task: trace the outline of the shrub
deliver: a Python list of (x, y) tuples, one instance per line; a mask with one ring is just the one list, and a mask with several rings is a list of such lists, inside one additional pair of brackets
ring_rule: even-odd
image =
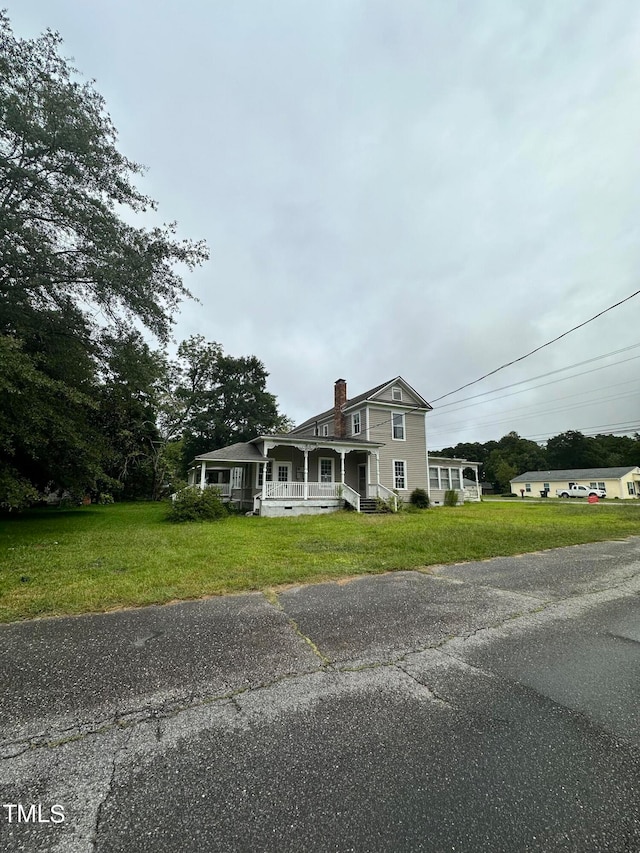
[(443, 502), (445, 506), (452, 507), (456, 506), (458, 502), (458, 493), (456, 489), (450, 489), (445, 491)]
[(420, 509), (425, 509), (429, 507), (429, 498), (427, 492), (421, 488), (417, 488), (413, 490), (410, 496), (410, 500), (411, 504)]
[(206, 488), (202, 490), (197, 487), (188, 487), (178, 492), (171, 503), (167, 517), (168, 521), (179, 522), (213, 520), (227, 516), (227, 509), (221, 498), (219, 490), (212, 488)]
[(383, 499), (378, 496), (375, 499), (377, 512), (385, 513), (389, 513), (393, 512), (392, 500), (391, 497), (388, 501)]

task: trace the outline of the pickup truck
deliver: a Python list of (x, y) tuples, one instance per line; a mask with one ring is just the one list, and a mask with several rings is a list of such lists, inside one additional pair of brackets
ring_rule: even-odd
[(606, 498), (606, 491), (603, 489), (577, 484), (570, 487), (562, 488), (556, 490), (556, 495), (561, 498), (587, 497), (594, 495), (600, 498)]

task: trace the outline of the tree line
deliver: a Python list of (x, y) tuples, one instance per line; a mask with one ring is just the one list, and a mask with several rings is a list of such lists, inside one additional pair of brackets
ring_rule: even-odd
[(26, 507), (53, 487), (77, 496), (89, 494), (95, 499), (157, 497), (183, 478), (188, 461), (198, 453), (289, 426), (266, 387), (267, 372), (256, 356), (231, 357), (220, 345), (196, 335), (181, 343), (174, 358), (167, 355), (175, 314), (182, 300), (192, 298), (178, 270), (195, 268), (209, 258), (206, 243), (178, 238), (176, 223), (146, 227), (130, 224), (153, 217), (157, 204), (137, 188), (144, 168), (119, 153), (116, 131), (101, 96), (60, 53), (61, 37), (50, 30), (32, 41), (15, 37), (6, 12), (0, 12), (0, 509)]
[(629, 466), (640, 465), (640, 433), (632, 437), (603, 434), (588, 437), (578, 431), (567, 431), (550, 438), (544, 447), (531, 440), (520, 437), (517, 432), (510, 432), (499, 440), (482, 443), (461, 443), (432, 453), (447, 457), (462, 458), (481, 463), (480, 479), (501, 491), (509, 490), (510, 480), (525, 471)]

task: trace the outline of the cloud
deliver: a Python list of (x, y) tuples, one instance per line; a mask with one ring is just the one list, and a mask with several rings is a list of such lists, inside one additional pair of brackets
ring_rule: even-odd
[[(145, 188), (159, 200), (163, 219), (177, 219), (184, 234), (209, 241), (213, 259), (187, 282), (202, 303), (184, 305), (176, 330), (178, 338), (200, 332), (235, 355), (253, 353), (264, 361), (282, 409), (299, 421), (331, 403), (333, 380), (344, 375), (353, 394), (401, 373), (429, 400), (533, 348), (635, 290), (640, 259), (640, 162), (637, 157), (640, 12), (635, 2), (572, 0), (519, 4), (504, 0), (464, 3), (374, 0), (331, 0), (321, 3), (186, 3), (161, 9), (149, 0), (94, 6), (75, 0), (31, 0), (12, 12), (15, 30), (29, 36), (48, 26), (61, 30), (67, 50), (105, 96), (127, 154), (149, 165)], [(442, 422), (443, 444), (496, 438), (511, 429), (538, 434), (640, 417), (638, 397), (588, 393), (602, 383), (597, 374), (521, 395), (540, 415), (525, 417), (520, 397), (473, 404), (457, 420), (433, 413), (433, 431)], [(635, 342), (640, 299), (501, 375), (494, 387)], [(558, 413), (557, 401), (580, 391), (594, 406)], [(634, 362), (610, 369), (618, 382), (633, 377)]]

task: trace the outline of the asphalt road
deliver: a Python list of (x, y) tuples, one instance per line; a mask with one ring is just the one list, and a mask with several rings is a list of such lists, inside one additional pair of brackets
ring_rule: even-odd
[(0, 851), (138, 851), (347, 852), (454, 851), (458, 853), (518, 853), (522, 851), (640, 851), (640, 537), (629, 540), (561, 549), (532, 555), (295, 588), (273, 596), (250, 594), (94, 616), (43, 620), (0, 627)]

